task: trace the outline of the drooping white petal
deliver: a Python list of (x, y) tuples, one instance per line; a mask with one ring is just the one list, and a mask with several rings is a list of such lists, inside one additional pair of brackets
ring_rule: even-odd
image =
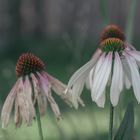
[(130, 89), (131, 87), (131, 83), (128, 78), (126, 74), (124, 74), (124, 84), (126, 88), (126, 89)]
[(95, 72), (95, 67), (93, 67), (90, 72), (89, 75), (89, 86), (91, 90), (93, 80), (94, 70)]
[(70, 92), (72, 96), (72, 100), (73, 104), (76, 109), (78, 108), (78, 99), (79, 99), (81, 94), (84, 87), (85, 81), (84, 81), (86, 77), (84, 74), (83, 76), (81, 76), (79, 80), (78, 79), (77, 84), (76, 82), (70, 90), (69, 88), (69, 92)]
[(95, 80), (96, 76), (101, 68), (101, 65), (102, 67), (104, 60), (105, 62), (105, 57), (106, 53), (103, 53), (99, 59), (95, 67), (94, 73), (90, 73), (90, 81), (91, 87), (92, 99), (94, 102), (95, 98), (95, 94), (92, 93), (94, 93), (94, 89), (93, 86), (96, 79)]
[(91, 60), (83, 66), (77, 71), (74, 74), (70, 79), (68, 83), (68, 84), (67, 88), (65, 92), (67, 92), (69, 89), (72, 95), (72, 100), (75, 107), (76, 108), (78, 108), (78, 102), (77, 100), (80, 96), (84, 87), (84, 85), (88, 76), (90, 71), (96, 63), (102, 52), (100, 49), (98, 49)]
[(3, 106), (1, 115), (2, 127), (3, 128), (7, 127), (9, 120), (10, 116), (13, 106), (14, 101), (17, 93), (17, 89), (19, 85), (19, 83), (21, 79), (18, 79), (18, 80), (8, 95)]
[(140, 52), (138, 51), (127, 51), (127, 53), (133, 57), (138, 61), (140, 61)]
[[(122, 61), (122, 63), (123, 69), (127, 79), (125, 80), (129, 79), (128, 80), (131, 84), (132, 79), (131, 81), (131, 73), (130, 68), (127, 62), (126, 58), (121, 59)], [(127, 82), (126, 80), (125, 82)]]
[(102, 64), (97, 73), (95, 72), (92, 89), (92, 98), (93, 102), (95, 99), (95, 102), (98, 101), (98, 100), (102, 95), (103, 94), (109, 78), (111, 72), (112, 60), (112, 52), (108, 53), (108, 54), (105, 58), (103, 63), (102, 61)]
[(95, 53), (92, 59), (89, 61), (83, 66), (73, 74), (68, 83), (68, 87), (66, 88), (71, 88), (78, 80), (79, 82), (80, 77), (84, 75), (86, 75), (87, 78), (87, 76), (89, 73), (89, 72), (91, 69), (95, 64), (100, 56), (102, 52), (99, 48)]
[(104, 108), (105, 102), (105, 91), (101, 96), (96, 102), (96, 103), (98, 106), (99, 107)]
[(127, 42), (125, 42), (125, 47), (126, 45), (127, 50), (136, 50), (134, 46)]
[(116, 52), (115, 53), (115, 57), (114, 64), (113, 73), (111, 86), (110, 91), (110, 99), (113, 106), (116, 106), (118, 103), (120, 94), (122, 90), (123, 86), (123, 70), (122, 65), (119, 54)]
[(138, 102), (140, 103), (140, 78), (139, 71), (138, 67), (134, 58), (129, 55), (130, 54), (125, 53), (125, 56), (127, 60), (129, 67), (130, 67), (131, 75), (132, 82), (134, 93)]

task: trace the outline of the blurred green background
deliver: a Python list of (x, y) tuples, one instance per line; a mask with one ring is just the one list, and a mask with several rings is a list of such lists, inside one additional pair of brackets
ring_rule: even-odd
[[(98, 46), (98, 42), (101, 31), (105, 25), (112, 23), (119, 25), (123, 29), (126, 34), (126, 38), (130, 42), (140, 51), (140, 42), (139, 38), (140, 34), (139, 26), (140, 22), (139, 15), (140, 11), (139, 9), (140, 1), (134, 0), (120, 0), (116, 1), (108, 0), (11, 0), (0, 0), (0, 94), (0, 109), (7, 95), (17, 79), (15, 73), (15, 67), (17, 59), (22, 53), (27, 52), (33, 53), (42, 59), (46, 65), (46, 71), (66, 84), (72, 74), (81, 66), (90, 59), (95, 50)], [(42, 118), (43, 131), (45, 140), (99, 140), (103, 139), (106, 140), (108, 135), (109, 110), (108, 103), (109, 100), (107, 98), (105, 109), (97, 108), (96, 104), (91, 101), (90, 92), (85, 88), (82, 95), (83, 100), (85, 101), (86, 107), (75, 110), (70, 108), (60, 100), (58, 96), (54, 95), (61, 109), (63, 120), (58, 123), (53, 115), (48, 105), (48, 110), (46, 116)], [(37, 140), (39, 139), (36, 121), (33, 124), (30, 128), (23, 124), (20, 129), (16, 129), (13, 123), (13, 118), (11, 118), (11, 122), (8, 128), (4, 130), (0, 129), (0, 140)], [(117, 129), (123, 116), (126, 106), (129, 101), (134, 100), (135, 104), (135, 126), (134, 137), (140, 138), (140, 124), (139, 120), (140, 116), (139, 106), (133, 96), (132, 90), (128, 91), (124, 91), (121, 96), (119, 104), (115, 109), (115, 115), (114, 132)]]

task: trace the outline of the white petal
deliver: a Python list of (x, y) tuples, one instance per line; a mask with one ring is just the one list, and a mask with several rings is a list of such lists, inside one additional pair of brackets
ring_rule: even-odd
[(132, 82), (134, 93), (138, 102), (140, 103), (140, 79), (139, 70), (137, 65), (135, 59), (126, 53), (125, 52), (125, 56), (126, 58), (131, 71), (131, 76)]
[(14, 101), (17, 93), (17, 89), (19, 84), (20, 79), (19, 79), (14, 86), (8, 95), (3, 106), (1, 115), (2, 127), (2, 128), (7, 127), (9, 120), (10, 116), (13, 106)]
[(91, 60), (82, 67), (77, 71), (74, 74), (70, 79), (68, 83), (67, 89), (66, 91), (70, 90), (71, 93), (73, 98), (72, 101), (73, 99), (73, 103), (76, 109), (77, 107), (78, 109), (78, 99), (80, 96), (84, 87), (84, 85), (91, 69), (92, 69), (95, 64), (100, 56), (101, 52), (102, 53), (100, 49), (98, 49)]
[(130, 89), (131, 87), (131, 83), (128, 78), (126, 74), (124, 74), (124, 82), (126, 89)]
[(133, 57), (138, 61), (140, 62), (140, 52), (138, 51), (127, 51), (127, 53)]
[(96, 101), (101, 97), (104, 92), (106, 86), (111, 72), (112, 60), (112, 52), (110, 52), (106, 57), (103, 63), (102, 64), (102, 65), (98, 71), (97, 74), (95, 73), (93, 82), (92, 91), (92, 99), (94, 102), (94, 100)]
[[(126, 58), (123, 58), (122, 60), (121, 58), (123, 67), (124, 73), (125, 73), (127, 77), (131, 84), (132, 79), (131, 81), (131, 73), (130, 68), (127, 62)], [(127, 80), (127, 79), (126, 78), (126, 80)]]
[(115, 55), (114, 65), (113, 72), (112, 81), (110, 91), (110, 99), (113, 106), (116, 106), (118, 103), (120, 94), (122, 90), (123, 86), (123, 72), (122, 65), (119, 54), (116, 52)]
[(125, 44), (128, 50), (136, 50), (134, 46), (127, 42), (125, 42)]
[(95, 53), (92, 59), (89, 61), (83, 66), (73, 74), (68, 83), (68, 88), (71, 88), (79, 79), (82, 75), (86, 75), (86, 77), (89, 73), (89, 72), (93, 66), (94, 66), (101, 54), (102, 53), (100, 49), (98, 49)]
[(92, 97), (93, 102), (95, 100), (94, 89), (92, 85), (94, 85), (94, 83), (96, 79), (95, 80), (96, 76), (96, 75), (98, 75), (98, 73), (101, 68), (101, 67), (103, 64), (105, 60), (105, 57), (106, 53), (103, 53), (99, 59), (95, 67), (94, 72), (93, 74), (91, 70), (90, 77), (90, 82)]
[(94, 75), (95, 67), (93, 67), (89, 74), (89, 82), (90, 90), (92, 87), (93, 77)]
[(99, 107), (104, 108), (105, 100), (105, 91), (101, 96), (96, 102), (96, 103), (98, 106)]

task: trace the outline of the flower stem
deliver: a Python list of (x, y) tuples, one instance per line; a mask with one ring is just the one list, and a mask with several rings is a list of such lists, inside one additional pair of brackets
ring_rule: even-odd
[(109, 129), (109, 140), (113, 140), (113, 122), (114, 112), (114, 108), (111, 103), (110, 101), (110, 116)]
[(40, 138), (40, 140), (43, 140), (43, 133), (41, 123), (40, 114), (38, 104), (36, 102), (35, 108), (37, 121), (39, 134)]
[[(35, 110), (37, 121), (38, 126), (38, 130), (40, 138), (40, 140), (43, 140), (43, 133), (41, 123), (40, 115), (38, 103), (37, 101), (35, 104)], [(31, 78), (29, 77), (32, 89), (33, 96), (35, 96), (35, 93), (33, 83)]]

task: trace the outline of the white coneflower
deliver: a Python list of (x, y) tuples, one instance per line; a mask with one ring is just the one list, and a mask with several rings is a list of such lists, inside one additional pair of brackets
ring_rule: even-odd
[(2, 109), (1, 117), (2, 123), (2, 127), (6, 127), (8, 124), (11, 112), (14, 106), (15, 110), (15, 117), (14, 121), (16, 126), (20, 126), (22, 120), (26, 122), (28, 126), (29, 125), (30, 125), (32, 121), (35, 116), (35, 105), (38, 104), (39, 111), (41, 115), (45, 114), (47, 101), (49, 102), (52, 109), (57, 119), (61, 119), (61, 115), (57, 104), (52, 96), (51, 89), (65, 101), (68, 105), (72, 106), (70, 93), (66, 95), (62, 92), (65, 90), (66, 86), (62, 83), (47, 73), (45, 71), (45, 66), (43, 62), (37, 57), (30, 53), (26, 53), (20, 56), (16, 66), (16, 73), (18, 77), (18, 79), (16, 83), (7, 97)]
[(76, 71), (70, 79), (68, 83), (68, 84), (66, 92), (69, 90), (73, 91), (72, 92), (73, 100), (75, 107), (78, 107), (77, 98), (79, 98), (82, 92), (83, 88), (86, 82), (91, 92), (91, 94), (92, 100), (96, 102), (99, 107), (104, 107), (105, 101), (105, 96), (106, 88), (109, 84), (110, 88), (110, 99), (113, 106), (116, 106), (118, 103), (120, 94), (124, 88), (125, 86), (128, 90), (132, 85), (134, 92), (135, 96), (139, 104), (140, 100), (140, 76), (139, 72), (140, 62), (140, 52), (135, 49), (132, 45), (125, 41), (125, 37), (123, 33), (119, 27), (115, 25), (108, 25), (103, 31), (101, 35), (99, 46), (95, 53), (90, 61), (89, 61), (77, 71)]

